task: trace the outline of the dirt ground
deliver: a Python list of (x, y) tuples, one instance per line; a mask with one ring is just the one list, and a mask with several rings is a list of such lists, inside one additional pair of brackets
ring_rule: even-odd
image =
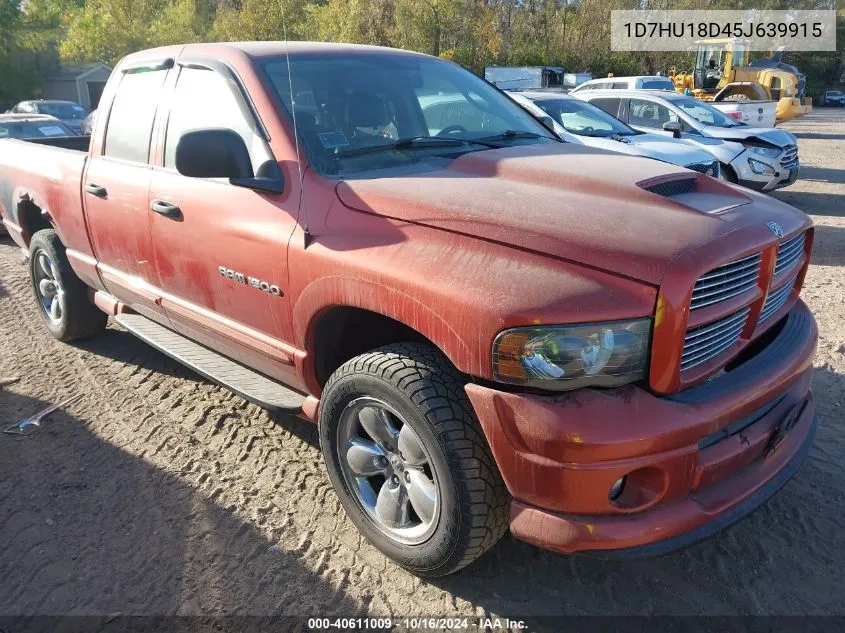
[(616, 562), (554, 555), (505, 537), (493, 551), (461, 574), (427, 583), (397, 568), (361, 538), (344, 515), (323, 470), (314, 426), (295, 419), (277, 418), (201, 378), (118, 329), (72, 347), (49, 339), (38, 318), (20, 255), (8, 239), (0, 239), (0, 377), (20, 377), (20, 382), (0, 391), (0, 426), (4, 427), (72, 393), (85, 396), (48, 420), (39, 436), (24, 440), (0, 435), (0, 614), (286, 614), (497, 615), (505, 617), (551, 614), (845, 614), (845, 599), (840, 582), (845, 564), (845, 144), (845, 110), (820, 110), (784, 127), (799, 136), (802, 178), (778, 197), (811, 214), (817, 225), (816, 248), (804, 295), (818, 318), (821, 333), (815, 386), (821, 429), (810, 459), (791, 482), (766, 506), (738, 525), (698, 546), (656, 559)]

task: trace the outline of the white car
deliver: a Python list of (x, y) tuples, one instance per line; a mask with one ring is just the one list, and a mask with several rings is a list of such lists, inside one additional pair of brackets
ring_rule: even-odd
[(797, 179), (800, 167), (796, 136), (783, 130), (749, 126), (730, 118), (708, 104), (678, 93), (662, 91), (606, 90), (580, 93), (576, 97), (597, 106), (636, 129), (680, 140), (698, 149), (707, 151), (720, 162), (722, 176), (728, 180), (758, 191), (769, 191), (790, 185)]
[[(749, 100), (737, 101), (729, 100), (727, 101), (712, 101), (710, 105), (734, 119), (741, 122), (759, 127), (774, 127), (776, 122), (776, 112), (777, 102), (770, 100)], [(628, 77), (612, 77), (587, 81), (568, 92), (579, 97), (586, 92), (598, 90), (656, 90), (674, 92), (676, 88), (672, 80), (665, 76), (632, 76)]]
[(555, 133), (564, 141), (615, 151), (621, 153), (646, 157), (681, 166), (715, 177), (719, 177), (719, 162), (709, 153), (673, 139), (637, 131), (597, 107), (561, 93), (537, 92), (524, 91), (506, 93), (538, 118), (551, 118)]
[(569, 94), (573, 94), (595, 90), (638, 89), (661, 90), (675, 91), (675, 86), (671, 79), (665, 76), (658, 76), (651, 76), (610, 77), (590, 80), (583, 83), (571, 90)]

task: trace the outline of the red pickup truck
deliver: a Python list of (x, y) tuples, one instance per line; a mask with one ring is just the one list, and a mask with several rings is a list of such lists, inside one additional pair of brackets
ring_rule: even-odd
[(515, 537), (560, 552), (586, 551), (631, 556), (663, 552), (700, 540), (757, 508), (793, 474), (811, 448), (816, 424), (810, 384), (817, 329), (800, 295), (814, 235), (808, 217), (775, 199), (668, 164), (564, 143), (495, 88), (448, 61), (385, 48), (309, 43), (244, 43), (176, 46), (141, 52), (122, 59), (104, 90), (89, 147), (51, 147), (49, 142), (0, 141), (0, 199), (4, 224), (28, 256), (34, 294), (47, 330), (65, 342), (101, 331), (108, 316), (152, 345), (255, 403), (316, 421), (330, 479), (353, 524), (386, 555), (421, 576), (453, 573), (489, 549), (509, 528)]

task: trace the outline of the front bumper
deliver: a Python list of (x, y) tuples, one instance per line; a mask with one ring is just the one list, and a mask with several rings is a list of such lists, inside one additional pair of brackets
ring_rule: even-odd
[[(796, 161), (791, 167), (785, 167), (780, 164), (778, 159), (770, 159), (754, 155), (750, 157), (748, 152), (743, 152), (729, 164), (737, 175), (738, 184), (757, 191), (770, 191), (791, 185), (797, 180), (801, 164)], [(749, 158), (767, 166), (773, 173), (758, 174), (750, 167)]]
[[(750, 512), (774, 493), (799, 466), (811, 445), (815, 427), (814, 406), (810, 386), (817, 331), (810, 311), (800, 300), (787, 316), (782, 329), (764, 350), (724, 375), (670, 397), (658, 397), (636, 386), (607, 390), (584, 389), (553, 397), (502, 392), (475, 384), (466, 388), (506, 484), (514, 499), (511, 509), (511, 531), (515, 537), (558, 552), (628, 550), (628, 554), (649, 554), (676, 548), (706, 537)], [(628, 479), (621, 496), (614, 503), (607, 495), (613, 483), (625, 475)], [(771, 443), (776, 434), (780, 441), (773, 450)], [(790, 425), (789, 433), (777, 433)]]

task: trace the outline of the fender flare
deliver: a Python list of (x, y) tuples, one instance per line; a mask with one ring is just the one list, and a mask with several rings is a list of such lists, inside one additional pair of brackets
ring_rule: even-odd
[(411, 296), (393, 288), (379, 284), (375, 281), (348, 276), (331, 276), (318, 278), (302, 290), (292, 310), (294, 335), (303, 354), (297, 354), (297, 367), (302, 373), (303, 380), (311, 386), (314, 367), (313, 357), (315, 329), (322, 315), (330, 309), (340, 307), (359, 308), (390, 318), (414, 330), (431, 341), (459, 370), (465, 373), (478, 373), (472, 365), (467, 342), (449, 323), (446, 319), (431, 308)]

